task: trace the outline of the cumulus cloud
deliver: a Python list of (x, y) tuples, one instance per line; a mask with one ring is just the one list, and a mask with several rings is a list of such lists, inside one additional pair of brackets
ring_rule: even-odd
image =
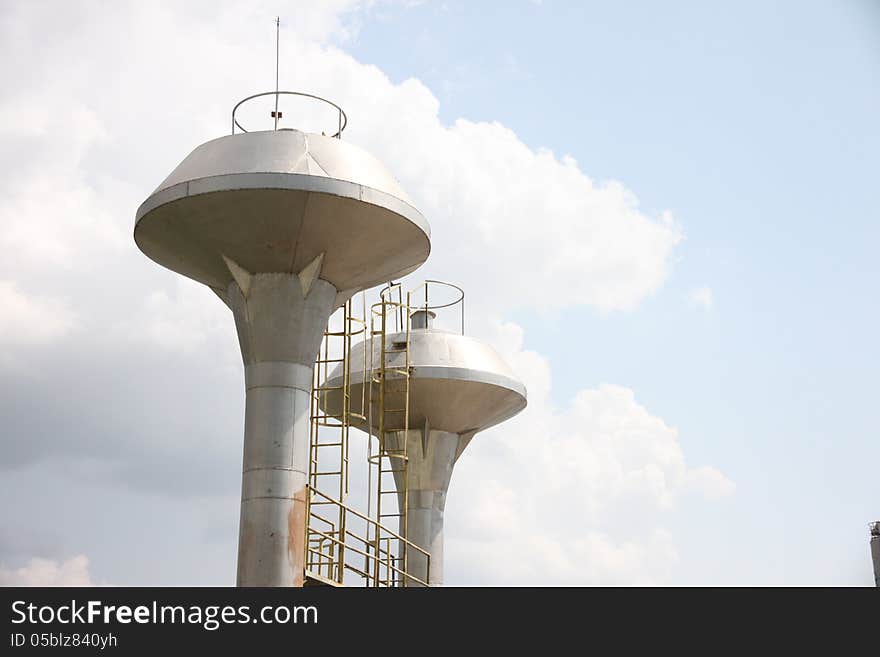
[(63, 561), (39, 558), (33, 558), (24, 565), (16, 569), (10, 569), (0, 563), (0, 586), (50, 587), (77, 586), (95, 586), (89, 571), (89, 559), (84, 555), (77, 555)]
[(668, 582), (671, 566), (677, 562), (678, 554), (671, 535), (666, 531), (658, 530), (639, 536), (632, 540), (617, 540), (604, 533), (587, 530), (568, 537), (547, 533), (545, 526), (528, 526), (522, 536), (494, 536), (486, 540), (454, 537), (448, 540), (447, 559), (454, 559), (446, 571), (463, 582), (483, 582), (498, 586), (521, 585), (541, 586), (628, 585), (658, 585)]
[(702, 466), (687, 472), (686, 487), (699, 492), (707, 498), (711, 499), (715, 499), (732, 494), (736, 488), (735, 484), (717, 469), (709, 466)]
[(121, 317), (111, 328), (118, 336), (174, 352), (190, 352), (205, 346), (210, 337), (218, 334), (225, 335), (229, 333), (228, 325), (231, 315), (221, 300), (212, 294), (206, 294), (203, 286), (188, 279), (179, 278), (174, 281), (174, 290), (157, 289), (149, 293), (133, 316)]
[(77, 325), (77, 319), (67, 300), (41, 296), (30, 296), (23, 293), (14, 281), (0, 280), (0, 344), (42, 344), (59, 338), (69, 333)]
[(678, 557), (672, 536), (663, 528), (663, 516), (675, 510), (681, 498), (692, 493), (713, 500), (733, 493), (735, 484), (711, 466), (689, 467), (679, 442), (677, 430), (639, 404), (630, 388), (608, 384), (579, 391), (566, 406), (557, 409), (550, 396), (549, 366), (539, 354), (523, 349), (521, 328), (509, 323), (499, 326), (499, 346), (529, 386), (529, 411), (476, 437), (457, 466), (449, 499), (450, 546), (445, 553), (452, 576), (499, 584), (512, 582), (573, 584), (652, 583), (665, 582)]
[(692, 304), (709, 311), (713, 306), (714, 300), (712, 289), (706, 284), (695, 289), (690, 293), (689, 298)]
[[(0, 17), (0, 64), (7, 79), (0, 111), (0, 163), (8, 174), (0, 182), (0, 245), (7, 256), (0, 263), (0, 341), (42, 345), (26, 380), (3, 386), (0, 404), (4, 468), (57, 459), (90, 463), (88, 471), (124, 487), (181, 495), (236, 496), (240, 454), (241, 372), (231, 316), (210, 291), (159, 268), (138, 252), (130, 237), (135, 208), (193, 146), (226, 133), (230, 106), (239, 98), (274, 85), (273, 3), (122, 3), (95, 8), (81, 5), (12, 4)], [(524, 349), (521, 327), (497, 321), (519, 308), (548, 309), (589, 305), (603, 312), (631, 310), (663, 284), (682, 231), (670, 213), (648, 214), (624, 183), (592, 178), (569, 156), (526, 146), (511, 129), (495, 122), (439, 121), (437, 96), (417, 79), (394, 83), (380, 69), (359, 62), (338, 48), (357, 31), (358, 2), (298, 4), (296, 29), (282, 29), (282, 86), (308, 90), (341, 102), (352, 122), (344, 137), (374, 153), (394, 172), (432, 224), (433, 253), (417, 277), (453, 278), (468, 288), (470, 331), (498, 343), (529, 385), (530, 409), (469, 448), (452, 485), (463, 504), (450, 509), (450, 558), (461, 582), (542, 581), (525, 555), (539, 552), (553, 581), (662, 581), (675, 557), (674, 539), (662, 528), (662, 519), (684, 494), (724, 495), (733, 486), (713, 468), (689, 468), (673, 428), (638, 404), (632, 389), (611, 385), (583, 391), (561, 407), (551, 396), (552, 373), (543, 355)], [(506, 580), (483, 557), (516, 537), (523, 552), (505, 566)], [(299, 104), (284, 113), (305, 128), (321, 130), (321, 111)], [(619, 519), (638, 512), (654, 518), (642, 534), (633, 534)], [(34, 572), (77, 572), (74, 562), (29, 563)], [(126, 550), (118, 545), (101, 558), (117, 559)], [(467, 573), (469, 562), (486, 568)], [(232, 524), (225, 540), (236, 541)]]

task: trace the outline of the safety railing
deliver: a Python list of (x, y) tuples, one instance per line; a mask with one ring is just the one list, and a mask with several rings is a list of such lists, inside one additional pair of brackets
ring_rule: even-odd
[[(306, 540), (306, 569), (318, 582), (346, 584), (346, 576), (359, 578), (366, 586), (428, 586), (430, 562), (430, 552), (408, 540), (409, 480), (408, 434), (410, 421), (411, 337), (415, 328), (429, 328), (436, 311), (447, 311), (445, 326), (455, 323), (464, 334), (464, 290), (453, 284), (429, 279), (407, 292), (400, 283), (391, 283), (379, 292), (380, 301), (367, 308), (365, 295), (361, 294), (361, 316), (354, 312), (351, 301), (344, 306), (342, 328), (327, 327), (316, 362), (311, 411), (312, 432)], [(348, 505), (349, 430), (352, 425), (367, 432), (367, 490), (366, 509), (363, 513)], [(351, 363), (352, 336), (363, 336), (363, 348), (357, 351), (360, 363)], [(396, 531), (388, 527), (397, 518)]]
[(232, 127), (232, 135), (236, 134), (236, 129), (243, 133), (249, 132), (237, 119), (236, 114), (241, 106), (255, 99), (268, 96), (275, 96), (275, 109), (269, 114), (274, 120), (274, 130), (279, 130), (278, 125), (283, 113), (279, 107), (279, 97), (284, 96), (293, 96), (317, 100), (330, 106), (336, 110), (337, 117), (336, 132), (328, 136), (339, 139), (347, 125), (347, 116), (341, 107), (329, 100), (319, 96), (303, 92), (291, 91), (268, 91), (249, 96), (241, 100), (233, 107), (231, 119)]
[[(433, 324), (436, 317), (440, 314), (439, 325), (446, 327), (455, 327), (463, 336), (465, 331), (465, 294), (462, 288), (454, 284), (439, 280), (427, 279), (407, 292), (403, 292), (400, 283), (389, 283), (380, 292), (380, 300), (394, 303), (394, 327), (398, 332), (402, 332), (413, 313), (424, 312), (427, 325), (413, 326), (413, 328), (424, 328)], [(402, 312), (405, 307), (409, 315)]]
[[(384, 587), (407, 586), (428, 586), (430, 567), (430, 553), (372, 518), (317, 490), (310, 490), (309, 498), (338, 507), (340, 520), (336, 523), (310, 510), (306, 541), (306, 576), (313, 575), (315, 579), (344, 584), (347, 572), (360, 579), (365, 586)], [(408, 551), (423, 555), (427, 564), (424, 579), (407, 572), (403, 564), (401, 553)], [(358, 527), (364, 532), (358, 533)]]
[[(399, 284), (390, 284), (386, 289), (389, 293), (380, 295), (381, 301), (370, 307), (370, 383), (369, 426), (375, 428), (375, 441), (371, 431), (368, 440), (368, 492), (368, 514), (375, 507), (375, 517), (379, 523), (387, 522), (389, 518), (397, 518), (400, 536), (407, 537), (407, 519), (409, 498), (408, 480), (407, 436), (409, 421), (409, 380), (410, 376), (409, 323), (402, 325), (394, 318), (409, 316), (409, 295), (403, 292)], [(409, 551), (404, 543), (399, 556), (401, 567), (406, 570), (409, 563)], [(390, 433), (401, 433), (403, 437), (392, 444), (387, 440)], [(389, 507), (387, 496), (397, 497), (397, 504), (393, 511)], [(380, 550), (380, 536), (374, 535), (374, 550)]]

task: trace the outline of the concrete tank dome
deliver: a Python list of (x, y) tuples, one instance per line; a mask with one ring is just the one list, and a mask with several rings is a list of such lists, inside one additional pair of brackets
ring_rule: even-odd
[(226, 258), (249, 272), (299, 272), (323, 254), (321, 277), (343, 293), (361, 290), (413, 271), (429, 256), (430, 230), (426, 220), (384, 166), (367, 152), (340, 139), (285, 129), (227, 135), (201, 145), (186, 157), (137, 210), (134, 237), (140, 249), (159, 264), (217, 289), (225, 289), (233, 279)]
[[(409, 429), (421, 429), (428, 423), (431, 428), (461, 434), (475, 433), (500, 423), (519, 413), (527, 404), (527, 389), (492, 346), (477, 339), (451, 331), (432, 328), (411, 328), (409, 342), (409, 364), (411, 371), (409, 386)], [(369, 415), (361, 407), (363, 379), (363, 362), (379, 363), (381, 346), (375, 339), (372, 346), (363, 342), (353, 345), (350, 353), (351, 409), (354, 414), (376, 418), (378, 414), (377, 401), (373, 400), (373, 412)], [(405, 364), (405, 353), (394, 353), (388, 359), (388, 368), (402, 368)], [(329, 410), (339, 406), (339, 393), (327, 392), (324, 403)], [(337, 367), (328, 378), (325, 386), (332, 387), (341, 383), (341, 372)], [(389, 335), (386, 339), (389, 346), (404, 341), (407, 336), (402, 332)], [(403, 403), (392, 394), (386, 404), (399, 408)], [(361, 422), (359, 428), (366, 429), (366, 422)], [(365, 359), (365, 348), (372, 351)]]

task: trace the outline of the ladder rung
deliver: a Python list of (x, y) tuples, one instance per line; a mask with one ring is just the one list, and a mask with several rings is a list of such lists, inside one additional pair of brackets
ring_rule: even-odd
[(314, 475), (312, 476), (317, 476), (332, 475), (337, 476), (342, 474), (342, 471), (327, 471), (323, 472), (317, 472), (311, 473)]
[(314, 448), (315, 447), (334, 447), (341, 446), (344, 444), (340, 442), (335, 442), (333, 443), (313, 443)]

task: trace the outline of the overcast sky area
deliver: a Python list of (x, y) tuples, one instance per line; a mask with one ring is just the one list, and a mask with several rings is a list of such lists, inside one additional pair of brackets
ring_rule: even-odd
[[(350, 120), (344, 138), (376, 155), (394, 174), (432, 225), (432, 256), (409, 280), (447, 279), (466, 288), (468, 333), (492, 343), (528, 385), (529, 407), (516, 418), (475, 437), (456, 467), (446, 509), (446, 583), (450, 585), (568, 584), (871, 585), (867, 522), (880, 519), (880, 445), (875, 378), (880, 355), (878, 176), (880, 161), (880, 4), (868, 0), (763, 2), (311, 2), (4, 2), (0, 6), (0, 542), (0, 584), (231, 585), (235, 581), (244, 404), (243, 371), (231, 313), (209, 289), (164, 269), (141, 254), (131, 238), (136, 208), (196, 145), (229, 132), (229, 111), (241, 97), (274, 88), (274, 16), (281, 15), (281, 87), (324, 95), (344, 106)], [(284, 108), (287, 125), (320, 132), (328, 117), (303, 104)], [(248, 120), (267, 121), (261, 107)]]

